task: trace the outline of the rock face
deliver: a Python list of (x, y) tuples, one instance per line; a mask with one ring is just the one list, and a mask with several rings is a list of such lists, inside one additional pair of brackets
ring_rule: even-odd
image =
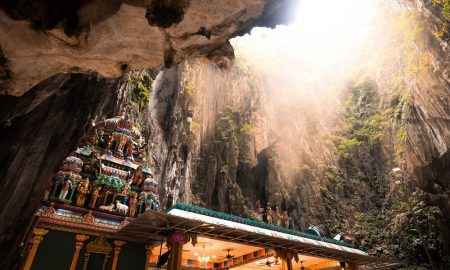
[(46, 0), (32, 1), (4, 1), (0, 6), (0, 94), (20, 96), (40, 82), (58, 73), (95, 71), (105, 77), (118, 77), (133, 69), (168, 66), (196, 56), (205, 56), (226, 65), (233, 56), (233, 50), (228, 41), (232, 36), (245, 33), (255, 26), (272, 26), (286, 20), (286, 15), (294, 1), (255, 0), (243, 1), (201, 1), (197, 0), (169, 1), (116, 0), (112, 1), (74, 1), (62, 4)]
[(0, 137), (1, 145), (0, 156), (1, 163), (0, 176), (2, 180), (0, 186), (3, 195), (1, 199), (2, 206), (0, 214), (2, 221), (0, 228), (1, 255), (0, 269), (12, 269), (20, 263), (17, 252), (25, 236), (27, 229), (31, 224), (33, 214), (37, 209), (46, 182), (57, 169), (65, 155), (72, 151), (88, 120), (95, 116), (110, 116), (114, 112), (118, 113), (117, 93), (111, 89), (117, 88), (117, 80), (107, 79), (99, 79), (96, 75), (82, 74), (58, 74), (46, 80), (21, 97), (4, 96), (0, 97), (1, 109), (1, 131)]

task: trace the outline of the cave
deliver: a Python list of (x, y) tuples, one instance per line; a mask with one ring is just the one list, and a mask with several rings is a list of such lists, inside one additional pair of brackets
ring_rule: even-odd
[(161, 266), (166, 269), (422, 269), (441, 270), (450, 268), (450, 156), (450, 86), (448, 56), (450, 14), (448, 1), (305, 0), (193, 1), (154, 0), (74, 1), (65, 2), (20, 0), (0, 2), (0, 194), (1, 216), (0, 235), (0, 269), (156, 269)]

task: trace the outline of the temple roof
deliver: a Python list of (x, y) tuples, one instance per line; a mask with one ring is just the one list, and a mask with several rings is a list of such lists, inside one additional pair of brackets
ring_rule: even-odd
[(165, 239), (174, 230), (189, 233), (193, 233), (199, 236), (248, 245), (274, 249), (279, 248), (286, 249), (302, 255), (313, 256), (363, 265), (368, 269), (385, 269), (397, 267), (402, 263), (386, 259), (373, 257), (362, 251), (354, 248), (347, 244), (333, 240), (304, 233), (235, 216), (194, 206), (182, 204), (176, 204), (165, 212), (147, 211), (116, 233), (115, 237), (130, 241), (146, 239), (150, 242)]
[(119, 133), (124, 134), (130, 137), (139, 145), (142, 141), (142, 137), (141, 133), (129, 120), (124, 117), (120, 116), (115, 117), (103, 120), (97, 123), (96, 128), (105, 132), (114, 133)]
[(292, 235), (306, 238), (318, 241), (321, 241), (347, 247), (354, 248), (354, 246), (350, 244), (332, 239), (326, 238), (286, 228), (274, 225), (256, 221), (251, 219), (241, 217), (200, 207), (196, 206), (178, 203), (165, 211), (170, 214), (173, 209), (178, 209), (200, 214), (216, 218), (230, 221), (244, 224), (260, 228)]

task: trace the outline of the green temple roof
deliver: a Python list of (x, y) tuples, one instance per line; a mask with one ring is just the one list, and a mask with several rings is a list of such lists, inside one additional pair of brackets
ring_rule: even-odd
[(328, 238), (314, 235), (278, 226), (257, 221), (247, 218), (240, 217), (204, 208), (196, 206), (178, 203), (165, 211), (168, 213), (173, 209), (177, 209), (199, 214), (212, 217), (230, 221), (270, 230), (301, 237), (308, 238), (314, 240), (326, 242), (338, 245), (347, 247), (354, 248), (354, 245)]

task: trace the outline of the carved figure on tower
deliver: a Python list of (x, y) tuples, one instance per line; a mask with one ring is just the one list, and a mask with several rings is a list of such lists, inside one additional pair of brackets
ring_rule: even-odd
[(141, 166), (139, 166), (134, 173), (131, 179), (132, 184), (137, 185), (135, 186), (139, 186), (141, 184), (142, 180), (142, 171), (143, 167)]
[(92, 151), (88, 160), (84, 164), (82, 168), (82, 172), (85, 173), (89, 174), (96, 177), (94, 178), (96, 178), (100, 175), (101, 171), (101, 160), (99, 157), (99, 156), (98, 152), (94, 151)]
[(137, 207), (138, 207), (139, 201), (137, 197), (137, 193), (135, 192), (131, 192), (129, 202), (129, 213), (130, 217), (134, 217), (136, 213)]
[(72, 188), (73, 190), (73, 184), (69, 177), (66, 177), (63, 181), (61, 189), (59, 196), (59, 200), (62, 201), (64, 201), (65, 200), (68, 193)]
[(119, 138), (116, 138), (117, 143), (116, 144), (116, 152), (118, 156), (122, 157), (123, 155), (123, 150), (126, 143), (127, 139), (125, 135), (126, 134), (122, 134), (117, 137)]
[(77, 193), (76, 205), (81, 207), (84, 205), (87, 195), (89, 191), (89, 179), (85, 178), (87, 179), (84, 179), (78, 184)]
[(126, 152), (125, 156), (128, 160), (132, 160), (132, 161), (134, 160), (133, 155), (135, 147), (133, 141), (130, 139), (128, 139), (126, 146), (127, 146), (126, 148)]
[(93, 191), (89, 205), (90, 208), (95, 208), (97, 201), (100, 196), (100, 193), (101, 187), (98, 187)]

